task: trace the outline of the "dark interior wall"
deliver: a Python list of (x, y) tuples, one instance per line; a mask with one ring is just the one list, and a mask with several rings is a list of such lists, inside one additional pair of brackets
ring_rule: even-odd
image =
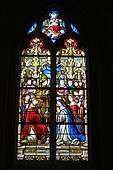
[[(98, 3), (96, 2), (77, 1), (71, 0), (67, 2), (63, 0), (59, 1), (49, 1), (38, 1), (23, 3), (18, 2), (8, 3), (4, 4), (1, 9), (2, 17), (2, 22), (3, 36), (1, 36), (2, 46), (1, 54), (2, 60), (0, 68), (1, 74), (1, 101), (0, 105), (2, 118), (1, 119), (2, 148), (1, 153), (2, 159), (1, 164), (1, 168), (14, 169), (18, 168), (14, 165), (15, 145), (15, 132), (16, 127), (15, 123), (16, 119), (15, 115), (16, 109), (16, 100), (17, 78), (18, 72), (17, 67), (19, 63), (17, 52), (23, 45), (26, 35), (26, 31), (29, 27), (33, 21), (38, 20), (37, 21), (47, 13), (49, 9), (56, 7), (63, 13), (65, 18), (76, 23), (79, 29), (81, 38), (88, 48), (89, 62), (89, 67), (90, 73), (89, 75), (91, 107), (91, 118), (90, 122), (92, 135), (91, 134), (92, 142), (92, 161), (90, 164), (90, 168), (94, 169), (102, 168), (107, 165), (110, 165), (110, 161), (112, 161), (112, 157), (109, 156), (110, 152), (112, 152), (112, 139), (111, 141), (113, 135), (111, 130), (112, 126), (112, 112), (109, 106), (112, 105), (112, 101), (108, 98), (113, 94), (112, 86), (112, 82), (113, 74), (110, 73), (110, 68), (113, 68), (113, 62), (112, 57), (108, 56), (109, 51), (105, 52), (105, 48), (108, 49), (108, 36), (110, 36), (111, 27), (108, 31), (105, 21), (109, 22), (109, 16), (110, 12), (108, 7)], [(62, 164), (61, 168), (69, 168), (71, 164)], [(75, 169), (75, 165), (73, 162), (71, 165), (72, 169)], [(55, 168), (54, 164), (49, 164)], [(85, 168), (84, 164), (81, 168)], [(36, 165), (34, 163), (31, 167)], [(22, 168), (20, 165), (19, 169)], [(111, 82), (108, 84), (109, 80)]]

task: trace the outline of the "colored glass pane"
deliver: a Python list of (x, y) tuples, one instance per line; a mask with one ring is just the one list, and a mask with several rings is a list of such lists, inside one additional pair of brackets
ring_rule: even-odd
[(57, 67), (61, 68), (60, 69), (56, 76), (57, 82), (56, 86), (58, 87), (62, 87), (66, 86), (68, 87), (72, 86), (70, 87), (81, 88), (86, 88), (86, 65), (85, 67), (86, 58), (84, 57), (68, 57), (62, 56), (64, 57), (57, 57), (56, 59)]
[(36, 37), (37, 38), (35, 38), (31, 40), (29, 45), (30, 47), (26, 49), (25, 48), (22, 52), (22, 55), (50, 55), (50, 51), (42, 46), (44, 46), (44, 45), (42, 40)]
[(76, 39), (68, 38), (70, 39), (66, 39), (64, 43), (65, 48), (60, 49), (57, 53), (56, 55), (73, 56), (85, 56), (85, 54), (84, 50), (80, 49), (77, 48), (78, 42), (77, 43)]
[(56, 101), (57, 99), (56, 110), (56, 124), (57, 122), (56, 129), (56, 159), (59, 160), (76, 160), (74, 161), (81, 160), (88, 160), (88, 146), (87, 125), (87, 98), (86, 77), (86, 59), (84, 50), (78, 49), (77, 46), (78, 42), (74, 39), (70, 38), (65, 40), (64, 44), (65, 48), (60, 49), (57, 53), (56, 62), (57, 68), (58, 66), (61, 68), (59, 74), (56, 74), (56, 82), (57, 94)]
[(37, 27), (37, 23), (36, 22), (29, 28), (28, 33), (29, 34), (35, 31), (36, 27)]
[[(50, 133), (48, 129), (49, 129), (49, 126), (46, 124), (41, 124), (37, 123), (39, 124), (33, 123), (25, 123), (23, 124), (19, 124), (18, 127), (18, 141), (17, 156), (17, 160), (48, 160), (50, 157), (50, 148), (49, 139)], [(44, 136), (43, 138), (43, 133), (45, 137), (45, 133), (47, 135), (47, 139), (46, 142)], [(23, 138), (23, 140), (20, 139)], [(44, 129), (43, 131), (41, 130)]]
[(41, 57), (33, 56), (26, 56), (26, 55), (21, 57), (21, 78), (20, 87), (49, 87), (50, 85), (50, 80), (51, 76), (50, 69), (50, 57), (46, 56), (39, 56)]
[(55, 42), (57, 38), (66, 32), (65, 25), (64, 21), (63, 20), (58, 18), (58, 14), (59, 15), (57, 11), (53, 11), (49, 13), (49, 18), (44, 21), (43, 20), (42, 32), (48, 36), (49, 37), (50, 37), (52, 42)]
[(51, 54), (48, 50), (43, 47), (43, 42), (40, 38), (35, 38), (30, 41), (30, 47), (26, 49), (23, 50), (21, 58), (21, 72), (20, 87), (19, 108), (19, 114), (17, 115), (18, 119), (18, 136), (17, 155), (17, 159), (20, 160), (46, 160), (50, 159), (50, 142), (49, 144), (50, 138), (49, 140), (50, 132), (50, 116), (49, 112), (50, 100), (50, 91), (47, 89), (50, 85), (51, 72), (50, 71), (50, 57), (47, 56)]
[[(21, 90), (20, 91), (19, 111), (20, 113), (19, 119), (19, 123), (22, 123), (24, 120), (27, 124), (27, 120), (23, 119), (26, 115), (27, 112), (29, 112), (29, 116), (32, 115), (32, 112), (36, 112), (39, 116), (41, 119), (41, 123), (43, 120), (43, 123), (47, 123), (49, 121), (47, 121), (48, 119), (47, 118), (49, 117), (49, 113), (48, 109), (49, 105), (49, 90), (45, 89), (33, 89), (35, 88), (29, 89), (31, 88), (27, 89), (25, 88)], [(36, 122), (38, 121), (39, 124), (40, 122), (39, 123), (38, 119), (34, 119), (30, 122), (38, 123)]]
[(75, 33), (79, 35), (80, 34), (78, 30), (75, 25), (71, 24), (71, 28)]

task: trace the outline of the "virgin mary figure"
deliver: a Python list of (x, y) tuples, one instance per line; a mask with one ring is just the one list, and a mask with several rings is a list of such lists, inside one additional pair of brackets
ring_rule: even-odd
[(66, 104), (63, 100), (58, 100), (57, 103), (57, 111), (56, 118), (57, 122), (56, 131), (56, 141), (57, 145), (66, 144), (66, 143), (69, 144), (76, 144), (76, 145), (80, 143), (78, 142), (84, 142), (86, 138), (84, 134), (80, 133), (77, 129), (76, 125), (74, 121), (74, 116), (73, 114)]

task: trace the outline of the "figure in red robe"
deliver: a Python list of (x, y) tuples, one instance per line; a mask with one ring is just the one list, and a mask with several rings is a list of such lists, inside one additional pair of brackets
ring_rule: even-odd
[(41, 140), (42, 138), (47, 136), (48, 133), (48, 129), (46, 124), (42, 123), (42, 119), (44, 116), (44, 114), (43, 113), (39, 113), (36, 109), (37, 100), (36, 99), (32, 99), (32, 102), (31, 103), (29, 102), (31, 98), (30, 99), (30, 95), (26, 95), (25, 100), (26, 104), (25, 108), (22, 106), (24, 108), (23, 119), (23, 125), (20, 135), (21, 144), (23, 140), (27, 139), (28, 136), (30, 131), (30, 127), (31, 125), (36, 135), (37, 139), (37, 140)]

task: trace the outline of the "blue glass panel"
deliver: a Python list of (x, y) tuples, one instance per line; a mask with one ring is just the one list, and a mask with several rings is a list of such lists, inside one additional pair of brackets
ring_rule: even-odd
[(75, 25), (71, 24), (71, 27), (74, 32), (78, 34), (80, 34)]
[(30, 28), (28, 31), (28, 34), (32, 33), (36, 28), (37, 27), (37, 23), (35, 22)]

